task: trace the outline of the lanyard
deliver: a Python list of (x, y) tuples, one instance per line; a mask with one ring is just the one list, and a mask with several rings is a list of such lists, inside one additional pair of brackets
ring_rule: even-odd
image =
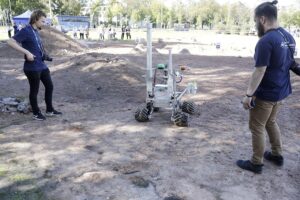
[(42, 54), (43, 57), (44, 52), (42, 46), (41, 41), (36, 34), (32, 26), (30, 24), (30, 26), (35, 37), (35, 39)]

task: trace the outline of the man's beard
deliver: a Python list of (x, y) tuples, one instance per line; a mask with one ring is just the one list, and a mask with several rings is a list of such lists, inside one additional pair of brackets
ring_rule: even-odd
[(264, 33), (264, 29), (263, 25), (259, 22), (258, 23), (256, 26), (257, 31), (259, 39), (260, 38), (266, 33)]

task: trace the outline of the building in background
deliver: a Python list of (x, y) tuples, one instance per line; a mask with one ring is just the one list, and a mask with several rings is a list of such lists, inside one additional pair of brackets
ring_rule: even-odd
[(84, 30), (90, 27), (90, 21), (88, 16), (78, 16), (62, 15), (58, 15), (57, 17), (58, 23), (60, 27), (61, 31), (66, 32), (76, 30), (80, 30), (84, 29)]

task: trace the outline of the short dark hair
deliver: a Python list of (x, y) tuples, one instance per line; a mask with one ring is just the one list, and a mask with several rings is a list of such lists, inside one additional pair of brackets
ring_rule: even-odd
[(259, 17), (264, 16), (270, 20), (277, 20), (277, 9), (276, 5), (278, 2), (279, 1), (275, 0), (271, 2), (266, 2), (261, 4), (255, 8), (255, 17)]
[(30, 20), (29, 24), (31, 24), (31, 25), (35, 23), (37, 21), (42, 17), (45, 17), (46, 19), (46, 15), (43, 11), (39, 10), (34, 10), (36, 11), (33, 11), (30, 17)]

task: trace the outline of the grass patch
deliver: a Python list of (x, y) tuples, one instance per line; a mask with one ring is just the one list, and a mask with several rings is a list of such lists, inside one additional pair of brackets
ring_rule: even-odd
[[(42, 188), (41, 187), (36, 185), (36, 179), (27, 174), (21, 173), (16, 173), (16, 174), (7, 177), (13, 182), (8, 186), (4, 188), (0, 188), (0, 200), (47, 200), (46, 196)], [(3, 172), (4, 170), (6, 168), (3, 168)]]
[(14, 175), (9, 177), (11, 181), (16, 182), (23, 182), (32, 178), (33, 177), (28, 176), (30, 175), (22, 174), (16, 174)]
[(6, 175), (7, 173), (7, 168), (3, 166), (0, 166), (0, 177), (2, 177)]
[(12, 190), (8, 191), (1, 191), (0, 194), (0, 199), (3, 200), (45, 200), (47, 199), (45, 196), (43, 191), (39, 188), (33, 188), (33, 189), (25, 191)]

